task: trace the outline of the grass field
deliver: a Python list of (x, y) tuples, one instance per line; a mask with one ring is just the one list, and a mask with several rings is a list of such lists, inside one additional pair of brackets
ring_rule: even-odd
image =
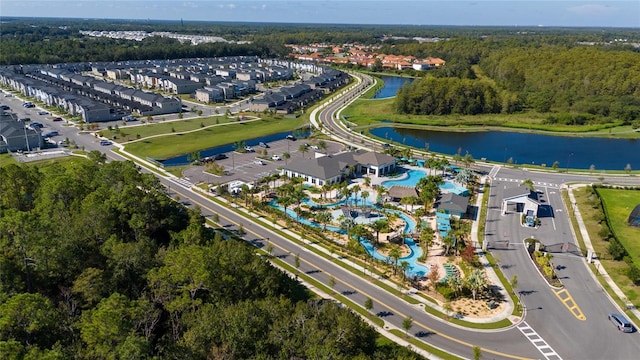
[(640, 190), (607, 189), (599, 187), (598, 191), (605, 205), (609, 223), (614, 234), (627, 251), (636, 264), (640, 266), (640, 229), (627, 225), (628, 216), (635, 206), (640, 204)]
[[(602, 265), (612, 279), (620, 288), (626, 296), (636, 307), (640, 307), (640, 287), (633, 284), (625, 274), (628, 265), (622, 261), (613, 261), (607, 250), (609, 242), (601, 240), (597, 233), (601, 227), (598, 221), (593, 220), (598, 217), (598, 211), (595, 206), (598, 201), (597, 197), (593, 195), (585, 188), (581, 188), (574, 191), (575, 198), (582, 216), (595, 252), (599, 258)], [(640, 233), (635, 237), (636, 243), (640, 238)], [(621, 207), (624, 208), (631, 205), (626, 204)], [(625, 212), (620, 210), (618, 211), (621, 215)], [(640, 191), (635, 192), (640, 196)], [(625, 216), (629, 215), (628, 211)]]
[(292, 118), (261, 120), (255, 122), (236, 124), (236, 123), (220, 126), (205, 128), (199, 131), (183, 134), (172, 133), (170, 130), (163, 136), (138, 141), (126, 145), (126, 151), (141, 157), (150, 157), (156, 159), (165, 159), (180, 155), (185, 154), (235, 142), (291, 130), (299, 128), (308, 122), (304, 117)]
[(382, 121), (390, 121), (399, 126), (422, 126), (445, 127), (449, 130), (461, 131), (482, 130), (527, 131), (538, 131), (548, 135), (571, 136), (587, 136), (629, 138), (640, 138), (640, 132), (634, 132), (630, 126), (622, 126), (622, 122), (615, 123), (578, 126), (560, 125), (547, 125), (541, 124), (549, 115), (532, 112), (516, 114), (464, 115), (430, 116), (420, 115), (396, 114), (393, 108), (394, 99), (361, 99), (356, 101), (341, 113), (351, 122), (363, 127), (377, 126)]
[[(224, 116), (210, 116), (206, 117), (202, 117), (185, 120), (163, 122), (158, 120), (153, 123), (133, 126), (121, 127), (117, 129), (113, 128), (110, 130), (106, 129), (99, 132), (101, 135), (111, 139), (115, 136), (117, 137), (116, 141), (121, 143), (136, 139), (138, 134), (142, 138), (161, 134), (165, 134), (173, 132), (184, 132), (198, 129), (204, 127), (220, 124), (235, 122), (235, 118), (228, 118)], [(247, 116), (247, 120), (254, 118)]]

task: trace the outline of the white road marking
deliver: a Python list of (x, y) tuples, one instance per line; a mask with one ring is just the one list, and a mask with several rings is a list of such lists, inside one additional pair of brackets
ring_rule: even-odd
[(554, 351), (551, 346), (547, 344), (545, 340), (532, 328), (523, 320), (517, 327), (521, 332), (541, 353), (547, 360), (562, 360), (559, 354)]

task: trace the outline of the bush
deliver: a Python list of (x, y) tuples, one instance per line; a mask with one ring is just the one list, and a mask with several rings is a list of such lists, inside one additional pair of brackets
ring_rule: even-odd
[(610, 244), (607, 250), (614, 260), (621, 260), (626, 255), (626, 251), (622, 245), (615, 239), (611, 239)]
[(637, 285), (640, 284), (640, 268), (639, 268), (635, 265), (631, 264), (627, 270), (627, 275), (632, 282)]
[(454, 290), (447, 284), (438, 282), (436, 285), (436, 291), (442, 295), (446, 300), (451, 300), (455, 299), (456, 296)]

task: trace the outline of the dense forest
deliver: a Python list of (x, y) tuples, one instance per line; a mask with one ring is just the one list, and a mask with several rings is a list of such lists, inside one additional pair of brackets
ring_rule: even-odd
[(104, 162), (104, 156), (92, 152), (91, 159), (41, 166), (8, 165), (0, 168), (0, 319), (0, 351), (2, 358), (19, 359), (144, 359), (148, 358), (197, 359), (283, 359), (306, 358), (361, 359), (419, 358), (401, 346), (377, 346), (377, 333), (355, 314), (332, 303), (315, 300), (299, 283), (273, 267), (243, 241), (222, 238), (221, 233), (204, 226), (204, 217), (196, 210), (190, 210), (169, 198), (158, 180), (150, 174), (141, 174), (132, 162)]
[[(630, 125), (640, 118), (640, 53), (630, 50), (612, 49), (590, 46), (574, 46), (537, 44), (526, 46), (510, 46), (490, 43), (483, 47), (476, 42), (463, 42), (453, 54), (457, 71), (447, 71), (448, 64), (443, 67), (448, 76), (439, 75), (440, 70), (426, 74), (425, 78), (407, 85), (399, 92), (395, 102), (396, 110), (401, 113), (435, 115), (457, 114), (512, 113), (524, 110), (532, 110), (541, 113), (551, 113), (546, 122), (551, 123), (577, 124), (613, 122)], [(433, 46), (427, 45), (426, 49), (431, 47), (442, 50), (441, 45)], [(444, 46), (453, 46), (457, 41), (450, 41)]]

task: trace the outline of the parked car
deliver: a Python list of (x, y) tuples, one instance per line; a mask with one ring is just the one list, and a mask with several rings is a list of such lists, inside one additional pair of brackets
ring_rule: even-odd
[(37, 113), (40, 115), (49, 115), (49, 112), (44, 110), (42, 110)]
[(273, 154), (275, 155), (272, 155), (271, 159), (275, 161), (283, 160), (282, 159), (279, 155)]
[(248, 152), (255, 152), (255, 149), (254, 151), (253, 147), (247, 145), (247, 146), (244, 147), (244, 150)]
[(386, 143), (384, 143), (383, 146), (385, 148), (389, 148), (390, 146), (390, 144)]
[(23, 102), (23, 107), (27, 108), (31, 108), (36, 106), (32, 103), (30, 102), (25, 102), (24, 104)]
[(19, 121), (22, 122), (29, 122), (31, 119), (28, 117), (23, 117), (25, 118), (20, 118)]
[(616, 313), (612, 313), (608, 315), (609, 320), (615, 325), (617, 329), (623, 332), (629, 333), (633, 332), (634, 329), (632, 324), (622, 315)]
[(286, 135), (285, 139), (295, 141), (296, 139), (296, 137), (292, 135)]
[(29, 125), (33, 128), (42, 128), (43, 126), (44, 125), (38, 122), (31, 122)]
[(10, 107), (7, 105), (0, 105), (0, 109), (5, 110), (10, 110)]
[(63, 121), (64, 120), (60, 117), (56, 117), (51, 120), (55, 122)]
[(14, 96), (10, 93), (8, 93), (3, 96), (7, 97), (11, 97)]
[(260, 146), (264, 148), (270, 148), (270, 147), (267, 143), (263, 142), (260, 142), (259, 145)]
[(256, 159), (255, 161), (254, 159), (254, 164), (261, 165), (265, 165), (265, 164), (262, 160), (258, 159)]
[(59, 135), (59, 132), (57, 131), (53, 131), (49, 132), (43, 135), (45, 138), (57, 136)]
[(212, 158), (215, 160), (222, 160), (227, 158), (227, 155), (225, 154), (217, 154)]
[(100, 145), (105, 146), (111, 145), (113, 143), (109, 140), (101, 140), (100, 143)]

